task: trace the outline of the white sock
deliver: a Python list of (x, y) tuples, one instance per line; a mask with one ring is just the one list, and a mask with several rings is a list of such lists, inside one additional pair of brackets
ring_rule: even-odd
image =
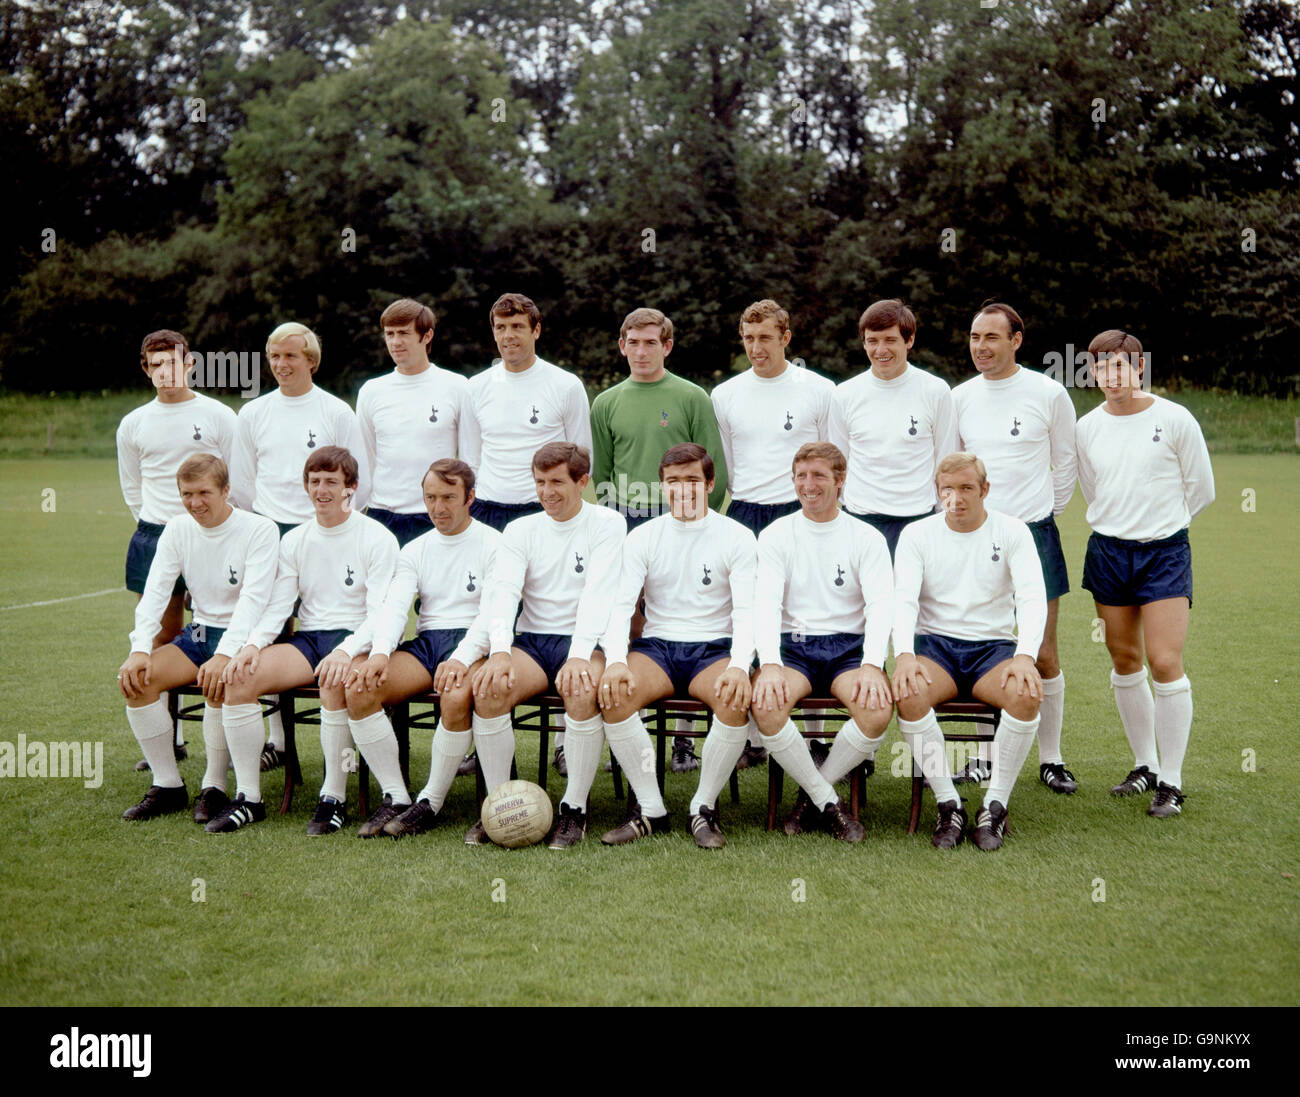
[(947, 762), (945, 741), (933, 709), (929, 709), (919, 721), (907, 721), (899, 716), (898, 723), (899, 729), (910, 749), (913, 759), (929, 782), (937, 802), (959, 802)]
[(563, 747), (565, 742), (565, 731), (560, 731), (555, 734), (554, 741), (555, 748), (558, 749)]
[(201, 788), (215, 788), (224, 792), (226, 788), (226, 777), (230, 762), (222, 720), (222, 709), (205, 703), (202, 724), (202, 734), (205, 747), (206, 764)]
[(673, 723), (676, 735), (681, 736), (689, 734), (694, 728), (695, 721), (687, 717), (676, 717)]
[[(992, 760), (992, 750), (993, 738), (976, 742), (973, 754), (968, 755), (968, 758), (974, 758), (985, 764), (985, 768), (988, 768)], [(993, 736), (995, 731), (995, 725), (987, 721), (976, 721), (976, 726), (985, 729), (988, 735)]]
[(699, 782), (690, 806), (690, 814), (698, 814), (701, 807), (715, 807), (718, 794), (724, 786), (738, 761), (748, 738), (748, 725), (732, 726), (724, 724), (715, 715), (702, 749)]
[(748, 731), (747, 746), (754, 748), (763, 748), (765, 745), (763, 741), (764, 737), (758, 728), (756, 723), (751, 715), (748, 724)]
[(1040, 764), (1061, 764), (1063, 760), (1060, 748), (1064, 706), (1065, 682), (1063, 672), (1058, 672), (1056, 677), (1042, 680), (1042, 699), (1039, 712), (1040, 722), (1037, 735), (1038, 747), (1038, 759)]
[(805, 719), (803, 729), (803, 737), (810, 737), (820, 739), (824, 736), (825, 720), (823, 716), (811, 717)]
[(260, 758), (263, 745), (261, 706), (255, 702), (241, 705), (226, 705), (222, 707), (223, 725), (227, 745), (236, 773), (237, 794), (242, 793), (247, 802), (261, 802), (260, 781)]
[(1146, 766), (1153, 775), (1160, 773), (1155, 732), (1155, 712), (1153, 698), (1147, 684), (1147, 670), (1143, 668), (1134, 674), (1120, 675), (1111, 670), (1110, 680), (1123, 727), (1135, 757), (1135, 767)]
[(767, 738), (765, 744), (769, 753), (808, 795), (814, 805), (821, 809), (836, 802), (838, 798), (829, 782), (819, 773), (810, 753), (804, 736), (800, 734), (791, 720), (787, 720), (778, 733)]
[(489, 793), (509, 779), (510, 769), (514, 754), (515, 740), (510, 712), (493, 718), (482, 717), (476, 711), (472, 716), (472, 734), (484, 782)]
[(353, 739), (379, 784), (383, 794), (391, 797), (393, 805), (410, 804), (410, 796), (401, 772), (399, 747), (388, 716), (382, 708), (377, 712), (360, 720), (348, 719), (348, 723)]
[(1193, 714), (1193, 704), (1190, 683), (1185, 675), (1176, 681), (1164, 683), (1153, 680), (1154, 698), (1154, 733), (1159, 745), (1160, 767), (1160, 782), (1182, 790), (1181, 769), (1188, 744)]
[(346, 709), (329, 710), (321, 707), (320, 737), (324, 761), (324, 778), (320, 792), (320, 798), (329, 797), (341, 803), (346, 800), (348, 772), (344, 764), (344, 751), (354, 746)]
[(1040, 717), (1036, 716), (1030, 720), (1017, 719), (1004, 711), (999, 724), (992, 761), (992, 774), (983, 802), (986, 807), (995, 800), (1007, 806), (1010, 794), (1038, 731)]
[(179, 788), (183, 786), (175, 756), (172, 724), (165, 705), (158, 701), (148, 705), (125, 708), (128, 722), (149, 763), (152, 774), (151, 784), (166, 788)]
[(577, 720), (565, 713), (566, 737), (566, 756), (568, 779), (562, 802), (582, 812), (586, 812), (586, 803), (602, 757), (604, 742), (604, 722), (599, 713), (585, 720)]
[(877, 750), (884, 738), (884, 732), (875, 739), (868, 738), (853, 719), (846, 721), (834, 738), (829, 755), (820, 770), (821, 775), (829, 784), (833, 785), (844, 779), (854, 768), (869, 758), (873, 759)]
[(445, 802), (446, 795), (456, 775), (460, 762), (469, 749), (472, 737), (472, 730), (454, 731), (447, 729), (440, 718), (432, 738), (430, 776), (427, 783), (417, 796), (416, 800), (427, 800), (434, 811), (439, 811)]
[(617, 723), (605, 723), (605, 735), (611, 749), (638, 800), (642, 814), (649, 819), (663, 816), (666, 812), (656, 775), (653, 744), (639, 713), (634, 713), (624, 721)]
[[(285, 733), (282, 718), (278, 709), (267, 716), (268, 734), (267, 742), (281, 752), (285, 751)], [(294, 703), (287, 697), (281, 702), (286, 705)]]

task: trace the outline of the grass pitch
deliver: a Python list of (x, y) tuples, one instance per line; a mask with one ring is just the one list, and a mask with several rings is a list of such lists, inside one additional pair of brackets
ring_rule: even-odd
[[(1300, 819), (1296, 782), (1296, 559), (1300, 462), (1289, 456), (1215, 456), (1218, 502), (1193, 525), (1196, 595), (1186, 661), (1196, 706), (1182, 817), (1160, 822), (1144, 815), (1149, 797), (1115, 801), (1107, 791), (1132, 765), (1109, 691), (1106, 650), (1094, 638), (1092, 601), (1078, 588), (1062, 601), (1061, 650), (1068, 684), (1064, 752), (1082, 787), (1074, 797), (1056, 797), (1038, 783), (1033, 750), (1011, 800), (1011, 834), (999, 854), (930, 849), (933, 802), (927, 797), (919, 835), (905, 835), (909, 772), (892, 728), (866, 793), (867, 842), (849, 849), (822, 835), (793, 839), (763, 832), (766, 770), (741, 774), (741, 805), (720, 801), (729, 846), (716, 855), (696, 850), (684, 826), (694, 774), (667, 779), (676, 833), (619, 850), (600, 847), (597, 835), (622, 817), (606, 774), (597, 777), (589, 839), (572, 852), (464, 847), (460, 838), (474, 811), (472, 782), (457, 780), (437, 831), (402, 843), (356, 840), (353, 828), (310, 842), (304, 833), (322, 770), (314, 728), (298, 737), (307, 782), (290, 813), (235, 835), (207, 835), (184, 815), (132, 826), (117, 818), (147, 785), (114, 685), (136, 599), (124, 591), (54, 602), (119, 587), (130, 525), (111, 459), (1, 461), (0, 741), (102, 741), (103, 786), (88, 790), (79, 779), (0, 779), (0, 1005), (421, 1003), (1250, 1005), (1300, 1003), (1296, 938)], [(1060, 525), (1076, 587), (1087, 532), (1078, 495)], [(192, 756), (181, 768), (192, 794), (203, 772), (198, 725), (188, 725)], [(412, 741), (412, 792), (428, 776), (428, 735)], [(537, 742), (520, 736), (520, 775), (535, 775)], [(282, 789), (279, 772), (264, 781), (268, 802)]]

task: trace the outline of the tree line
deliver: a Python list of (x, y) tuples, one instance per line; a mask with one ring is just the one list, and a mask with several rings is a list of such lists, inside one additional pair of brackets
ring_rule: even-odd
[(625, 373), (614, 342), (623, 314), (644, 303), (663, 309), (677, 325), (674, 371), (710, 384), (743, 365), (736, 330), (740, 310), (756, 298), (774, 297), (792, 313), (792, 354), (835, 379), (865, 368), (855, 321), (872, 299), (902, 295), (920, 319), (914, 360), (954, 380), (970, 370), (965, 338), (974, 308), (991, 296), (1015, 303), (1029, 326), (1022, 362), (1040, 367), (1110, 326), (1134, 331), (1151, 351), (1155, 384), (1190, 383), (1280, 394), (1300, 387), (1292, 343), (1300, 274), (1300, 114), (1296, 107), (1300, 12), (1284, 0), (945, 0), (637, 0), (595, 5), (575, 0), (339, 0), (324, 6), (276, 0), (4, 0), (0, 8), (0, 138), (11, 179), (10, 247), (0, 268), (0, 385), (19, 390), (87, 390), (135, 385), (139, 338), (151, 328), (179, 327), (201, 351), (256, 351), (279, 321), (299, 319), (322, 335), (324, 375), (342, 392), (389, 365), (377, 332), (379, 311), (399, 295), (427, 301), (439, 316), (434, 360), (471, 374), (492, 360), (487, 308), (505, 290), (529, 293), (544, 311), (541, 353), (600, 387)]

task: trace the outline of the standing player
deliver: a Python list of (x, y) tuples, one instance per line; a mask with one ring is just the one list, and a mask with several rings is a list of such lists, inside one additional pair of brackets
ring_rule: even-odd
[[(1071, 794), (1078, 788), (1074, 776), (1064, 765), (1061, 750), (1065, 681), (1058, 657), (1057, 626), (1060, 596), (1069, 591), (1068, 573), (1054, 516), (1064, 511), (1073, 493), (1076, 472), (1074, 408), (1062, 384), (1016, 363), (1016, 353), (1024, 340), (1024, 323), (1015, 309), (1003, 303), (986, 302), (975, 316), (970, 330), (970, 352), (978, 375), (953, 389), (962, 450), (981, 454), (990, 481), (989, 507), (1027, 522), (1042, 564), (1047, 600), (1047, 614), (1043, 643), (1036, 660), (1043, 691), (1038, 738), (1040, 780), (1055, 793)], [(984, 782), (992, 771), (983, 755), (958, 778)]]
[[(271, 520), (229, 506), (228, 470), (220, 457), (206, 454), (187, 457), (175, 475), (185, 513), (169, 519), (159, 539), (143, 596), (137, 606), (130, 655), (118, 673), (119, 688), (127, 701), (126, 717), (153, 773), (153, 781), (142, 801), (123, 812), (125, 820), (144, 820), (187, 809), (188, 797), (173, 754), (172, 723), (160, 693), (196, 681), (206, 695), (202, 729), (209, 748), (208, 767), (211, 772), (222, 735), (223, 673), (267, 605), (276, 573), (276, 531)], [(170, 643), (155, 649), (154, 641), (176, 578), (184, 577), (193, 602), (193, 623)], [(264, 818), (258, 792), (260, 731), (251, 751), (233, 754), (242, 810)], [(227, 754), (220, 761), (220, 783), (224, 788)], [(196, 806), (196, 821), (206, 819)]]
[[(833, 382), (807, 369), (788, 364), (784, 355), (791, 338), (788, 313), (774, 301), (766, 299), (751, 304), (742, 314), (738, 330), (751, 368), (715, 387), (711, 397), (717, 418), (727, 465), (731, 472), (731, 502), (726, 514), (759, 535), (773, 520), (799, 510), (799, 502), (789, 474), (791, 460), (802, 445), (827, 439), (830, 404), (836, 387)], [(751, 727), (751, 735), (737, 768), (763, 763), (767, 756), (756, 727)], [(810, 729), (819, 728), (821, 720), (809, 720)], [(812, 748), (826, 754), (824, 745), (819, 742)]]
[[(1088, 506), (1086, 518), (1092, 529), (1085, 560), (1083, 586), (1092, 592), (1113, 664), (1111, 680), (1122, 723), (1135, 756), (1135, 767), (1111, 793), (1121, 796), (1144, 792), (1159, 784), (1147, 814), (1162, 818), (1180, 813), (1183, 801), (1182, 770), (1193, 713), (1191, 688), (1182, 663), (1192, 597), (1192, 575), (1188, 525), (1215, 497), (1212, 466), (1201, 429), (1190, 413), (1178, 404), (1140, 391), (1145, 362), (1138, 338), (1119, 330), (1107, 330), (1093, 339), (1088, 350), (1106, 402), (1078, 421), (1079, 483)], [(1144, 652), (1154, 680), (1154, 702), (1147, 686)]]
[[(841, 840), (860, 842), (865, 831), (832, 790), (857, 765), (875, 755), (894, 710), (884, 669), (893, 614), (893, 580), (888, 548), (878, 531), (841, 513), (839, 499), (846, 477), (846, 458), (829, 442), (810, 442), (799, 448), (791, 465), (801, 511), (775, 520), (758, 537), (758, 570), (754, 615), (760, 670), (754, 682), (752, 710), (770, 753), (799, 784), (801, 791), (785, 827), (787, 835), (820, 825)], [(793, 708), (813, 691), (819, 696), (833, 695), (848, 708), (851, 718), (836, 735), (829, 757), (819, 768), (789, 716)]]
[(989, 488), (983, 462), (970, 453), (950, 453), (939, 464), (935, 482), (945, 511), (903, 529), (896, 552), (894, 646), (896, 658), (893, 686), (900, 730), (935, 793), (939, 816), (932, 842), (938, 848), (953, 848), (963, 840), (967, 812), (952, 783), (943, 737), (932, 706), (967, 694), (1003, 710), (993, 754), (992, 777), (971, 838), (981, 850), (996, 850), (1002, 845), (1007, 819), (1007, 801), (1038, 728), (1041, 684), (1035, 665), (1046, 618), (1045, 586), (1033, 538), (1023, 521), (984, 507)]
[[(347, 694), (348, 724), (357, 741), (377, 738), (372, 727), (390, 738), (393, 729), (383, 708), (435, 688), (439, 694), (440, 718), (432, 738), (430, 778), (407, 811), (385, 823), (384, 832), (395, 837), (423, 833), (434, 825), (471, 738), (471, 679), (487, 649), (487, 635), (466, 635), (478, 614), (487, 577), (491, 572), (502, 534), (470, 518), (476, 476), (463, 461), (443, 457), (428, 468), (421, 488), (434, 528), (403, 547), (385, 602), (366, 623), (373, 650), (368, 661), (352, 673)], [(420, 600), (416, 638), (400, 643), (413, 598)], [(327, 826), (337, 813), (322, 798), (320, 811)], [(331, 792), (332, 799), (343, 800), (341, 786)]]
[[(691, 441), (716, 454), (723, 451), (711, 397), (699, 386), (667, 371), (664, 363), (673, 346), (673, 323), (658, 309), (640, 308), (628, 314), (620, 329), (619, 352), (627, 359), (630, 377), (598, 395), (592, 405), (593, 469), (598, 501), (613, 503), (627, 519), (629, 531), (662, 512), (658, 470), (663, 453), (675, 445)], [(688, 772), (699, 767), (690, 737), (679, 736), (674, 739), (671, 767), (674, 772)], [(716, 478), (709, 502), (712, 508), (720, 511), (727, 492), (727, 467), (720, 459), (715, 466)], [(562, 763), (562, 748), (557, 748), (557, 769)]]
[[(236, 430), (236, 413), (224, 404), (189, 388), (189, 371), (193, 363), (185, 337), (176, 331), (164, 329), (146, 334), (141, 345), (140, 366), (157, 391), (154, 400), (123, 417), (116, 436), (120, 480), (123, 497), (137, 525), (129, 543), (126, 562), (126, 587), (142, 598), (157, 543), (167, 520), (186, 512), (176, 488), (176, 472), (188, 457), (199, 452), (220, 456), (228, 466)], [(184, 580), (178, 579), (165, 608), (154, 646), (165, 644), (181, 632), (183, 622)], [(177, 759), (186, 757), (178, 722), (175, 750)], [(140, 762), (136, 769), (147, 768), (147, 762)]]
[(431, 363), (428, 356), (435, 327), (433, 310), (413, 300), (401, 299), (388, 306), (380, 317), (384, 340), (395, 369), (362, 385), (357, 398), (356, 413), (374, 483), (368, 515), (386, 526), (403, 545), (432, 528), (420, 489), (422, 475), (432, 461), (479, 451), (478, 428), (469, 404), (468, 380)]
[[(368, 499), (370, 480), (363, 440), (355, 413), (344, 401), (313, 384), (321, 359), (319, 338), (304, 325), (290, 322), (280, 325), (269, 335), (265, 353), (279, 389), (251, 402), (240, 411), (231, 468), (232, 499), (240, 507), (272, 518), (282, 534), (313, 517), (313, 506), (302, 488), (303, 463), (319, 446), (338, 445), (352, 453), (358, 462), (357, 485), (348, 505), (362, 511)], [(273, 770), (284, 763), (284, 731), (278, 712), (269, 717), (270, 736), (262, 755), (262, 770)]]
[(859, 332), (871, 364), (870, 370), (838, 385), (831, 400), (829, 438), (847, 457), (848, 469), (844, 495), (845, 509), (876, 527), (885, 537), (893, 557), (903, 527), (934, 513), (934, 471), (944, 456), (959, 449), (955, 414), (950, 390), (944, 381), (908, 363), (908, 353), (915, 341), (916, 321), (912, 311), (899, 300), (882, 300), (871, 305), (859, 319)]
[[(540, 448), (533, 457), (535, 492), (545, 512), (518, 519), (506, 526), (482, 608), (490, 639), (491, 656), (473, 676), (473, 736), (488, 791), (508, 780), (514, 749), (511, 709), (550, 687), (564, 699), (568, 752), (568, 781), (555, 824), (547, 840), (551, 849), (567, 848), (582, 840), (587, 827), (586, 803), (603, 747), (603, 727), (595, 697), (606, 658), (595, 645), (605, 630), (611, 593), (620, 569), (626, 522), (611, 509), (585, 503), (581, 494), (590, 477), (589, 452), (569, 442), (552, 442)], [(488, 842), (480, 821), (465, 834), (467, 845)], [(522, 613), (515, 617), (522, 596)]]
[[(350, 736), (344, 686), (370, 643), (363, 623), (382, 604), (397, 563), (398, 547), (395, 537), (380, 523), (346, 506), (357, 485), (358, 461), (343, 447), (327, 446), (317, 449), (304, 463), (303, 484), (316, 516), (290, 531), (281, 539), (276, 582), (265, 613), (226, 673), (227, 686), (223, 722), (227, 743), (245, 750), (261, 742), (261, 709), (257, 699), (263, 693), (277, 693), (316, 682), (321, 692), (320, 725), (325, 774), (321, 800), (346, 788), (343, 751), (354, 740), (385, 792), (382, 806), (359, 830), (361, 837), (372, 837), (411, 803), (398, 762), (398, 746), (391, 730)], [(319, 806), (308, 828), (308, 835), (330, 833), (334, 813)], [(274, 643), (300, 598), (299, 628), (286, 642)], [(214, 794), (210, 812), (219, 808), (223, 794), (208, 781), (221, 775), (212, 769), (211, 756), (203, 796)], [(341, 823), (343, 797), (336, 795)]]
[[(690, 805), (690, 828), (699, 848), (716, 849), (726, 845), (715, 801), (746, 744), (750, 687), (749, 672), (754, 653), (752, 607), (756, 559), (755, 537), (746, 528), (708, 508), (708, 497), (715, 484), (711, 457), (701, 446), (686, 442), (665, 452), (658, 472), (671, 510), (637, 529), (627, 539), (622, 573), (604, 642), (609, 663), (599, 691), (606, 736), (637, 797), (640, 810), (601, 839), (607, 845), (625, 844), (669, 828), (669, 818), (653, 769), (642, 764), (653, 751), (638, 710), (662, 698), (685, 693), (709, 706), (714, 717), (703, 747), (698, 787)], [(644, 589), (646, 625), (641, 638), (627, 642), (632, 613), (640, 590)]]
[[(489, 323), (501, 360), (468, 381), (473, 414), (479, 426), (481, 448), (460, 454), (477, 472), (478, 495), (471, 511), (472, 517), (500, 531), (514, 518), (540, 513), (531, 462), (536, 451), (549, 442), (568, 442), (592, 451), (590, 409), (584, 385), (577, 376), (536, 356), (536, 344), (541, 334), (541, 314), (535, 303), (523, 294), (506, 293), (490, 307)], [(557, 765), (563, 761), (564, 732), (556, 736)], [(461, 773), (474, 773), (474, 758), (465, 758)]]

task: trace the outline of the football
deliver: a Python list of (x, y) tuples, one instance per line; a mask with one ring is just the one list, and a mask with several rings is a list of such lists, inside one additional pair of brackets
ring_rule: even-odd
[(516, 848), (534, 844), (542, 840), (551, 828), (554, 812), (548, 794), (537, 784), (522, 780), (509, 780), (490, 793), (483, 803), (481, 819), (485, 832), (494, 843), (507, 848)]

